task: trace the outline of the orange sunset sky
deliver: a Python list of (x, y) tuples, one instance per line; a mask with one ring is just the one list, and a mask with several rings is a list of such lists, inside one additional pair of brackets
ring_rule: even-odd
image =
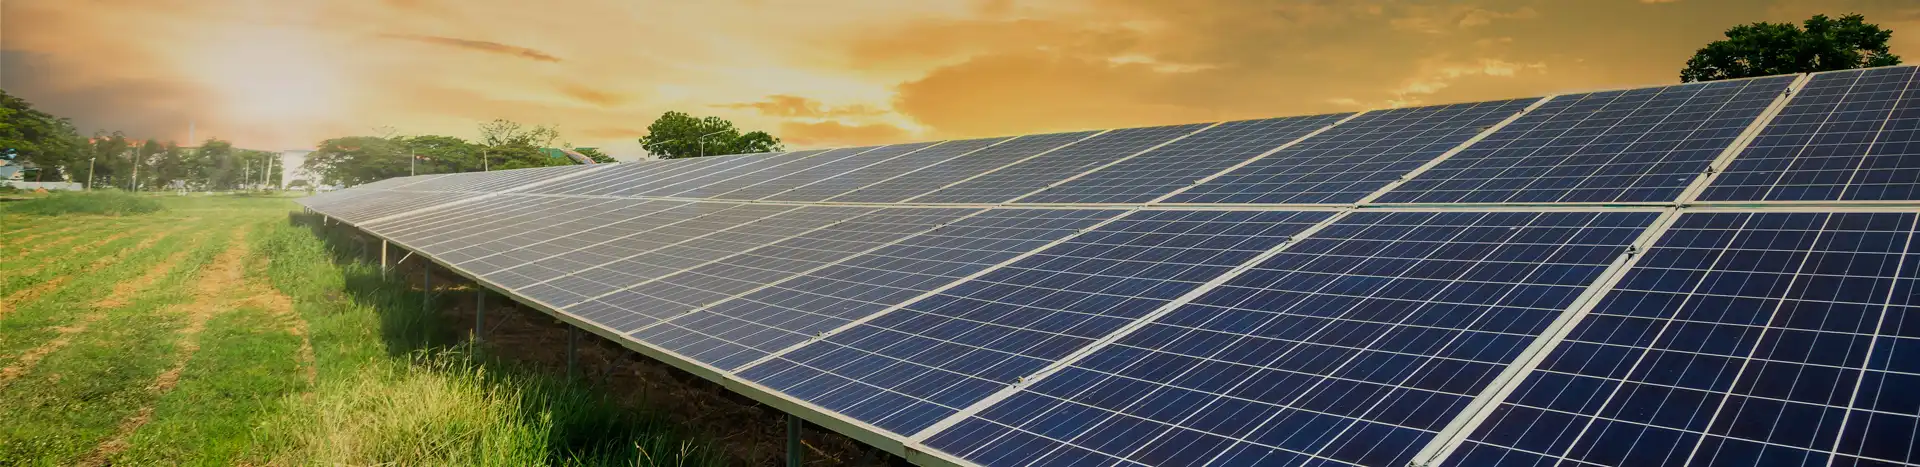
[(216, 136), (259, 150), (309, 147), (321, 139), (391, 127), (403, 134), (444, 134), (472, 138), (478, 122), (494, 118), (557, 125), (568, 142), (632, 156), (646, 124), (667, 109), (729, 118), (747, 129), (765, 129), (802, 148), (1289, 115), (1539, 95), (1564, 91), (1673, 83), (1687, 56), (1731, 25), (1756, 21), (1799, 21), (1815, 13), (1860, 13), (1895, 32), (1893, 52), (1920, 61), (1920, 2), (1909, 0), (1381, 0), (1347, 1), (1166, 0), (706, 1), (574, 0), (7, 0), (0, 2), (0, 86), (52, 113), (73, 118), (84, 132), (117, 128), (136, 138), (184, 140), (193, 121), (201, 138)]

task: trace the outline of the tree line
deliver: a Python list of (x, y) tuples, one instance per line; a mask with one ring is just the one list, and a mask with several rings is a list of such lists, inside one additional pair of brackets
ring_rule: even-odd
[[(479, 125), (480, 138), (474, 141), (443, 135), (395, 135), (391, 129), (378, 129), (381, 135), (340, 137), (321, 141), (314, 152), (308, 155), (303, 167), (326, 184), (351, 186), (393, 177), (422, 174), (483, 171), (575, 164), (556, 148), (568, 146), (553, 127), (541, 125), (529, 127), (509, 120), (498, 119)], [(594, 148), (576, 148), (575, 151), (598, 163), (611, 163), (615, 160)]]
[(278, 170), (262, 175), (262, 170), (277, 153), (236, 148), (229, 142), (215, 138), (203, 140), (198, 148), (185, 148), (173, 142), (133, 139), (120, 132), (99, 131), (84, 137), (68, 119), (51, 115), (34, 108), (29, 102), (0, 89), (0, 149), (10, 150), (12, 162), (26, 167), (20, 177), (25, 181), (74, 181), (96, 187), (114, 187), (122, 189), (165, 189), (179, 184), (193, 189), (212, 190), (232, 190), (253, 183), (278, 183)]

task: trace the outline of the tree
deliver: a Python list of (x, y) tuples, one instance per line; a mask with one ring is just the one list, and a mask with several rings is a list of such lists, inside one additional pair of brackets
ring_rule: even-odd
[(1733, 27), (1724, 32), (1727, 39), (1713, 42), (1698, 50), (1681, 72), (1682, 82), (1710, 81), (1772, 75), (1839, 70), (1894, 65), (1901, 63), (1899, 57), (1890, 53), (1888, 45), (1892, 32), (1866, 22), (1860, 14), (1850, 14), (1834, 20), (1824, 15), (1815, 15), (1804, 22), (1804, 28), (1787, 23), (1755, 23)]
[(38, 169), (30, 177), (48, 181), (59, 180), (72, 173), (72, 168), (77, 164), (84, 165), (85, 153), (91, 149), (86, 139), (80, 136), (69, 120), (50, 115), (33, 108), (29, 102), (11, 95), (0, 89), (0, 151), (11, 149), (16, 152), (15, 162), (32, 165)]
[(716, 155), (768, 152), (782, 150), (782, 144), (778, 138), (764, 132), (756, 131), (743, 134), (730, 121), (717, 117), (696, 118), (684, 112), (668, 111), (647, 127), (649, 133), (638, 141), (651, 154), (667, 159)]
[(408, 155), (401, 146), (391, 139), (375, 136), (351, 136), (321, 141), (314, 153), (309, 154), (303, 165), (304, 170), (319, 177), (322, 184), (352, 186), (399, 176), (407, 176), (409, 172)]
[(595, 148), (590, 148), (583, 147), (573, 149), (582, 155), (586, 156), (596, 163), (614, 163), (618, 161)]
[(516, 122), (503, 119), (497, 119), (480, 125), (481, 145), (486, 168), (499, 170), (573, 164), (570, 159), (552, 157), (540, 149), (552, 146), (560, 137), (557, 129), (544, 125), (526, 127)]

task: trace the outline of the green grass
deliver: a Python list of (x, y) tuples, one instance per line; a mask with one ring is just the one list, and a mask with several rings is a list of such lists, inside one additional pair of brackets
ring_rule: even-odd
[[(137, 215), (27, 215), (10, 205), (0, 212), (0, 253), (38, 248), (28, 256), (0, 258), (0, 265), (35, 265), (34, 273), (5, 279), (9, 290), (58, 279), (58, 284), (0, 313), (0, 367), (19, 369), (16, 377), (0, 385), (0, 465), (68, 465), (97, 461), (125, 465), (721, 465), (724, 459), (708, 444), (658, 416), (628, 409), (581, 383), (492, 356), (468, 345), (448, 319), (423, 308), (420, 294), (397, 277), (385, 280), (374, 265), (350, 261), (306, 226), (288, 221), (294, 205), (284, 199), (222, 196), (151, 198), (165, 209)], [(125, 301), (110, 307), (94, 306), (117, 285), (146, 283)], [(179, 370), (176, 384), (161, 388), (155, 381), (171, 369)], [(198, 315), (205, 327), (187, 335)]]
[(114, 216), (153, 213), (164, 209), (162, 203), (152, 198), (113, 190), (70, 192), (65, 191), (54, 193), (44, 197), (11, 203), (6, 208), (6, 212), (29, 215), (50, 216), (77, 214), (104, 215)]

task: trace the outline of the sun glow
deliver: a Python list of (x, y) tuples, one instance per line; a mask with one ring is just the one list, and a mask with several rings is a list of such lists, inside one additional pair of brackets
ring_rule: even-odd
[(233, 116), (268, 123), (303, 121), (332, 115), (339, 109), (344, 97), (339, 71), (330, 67), (312, 40), (289, 31), (266, 28), (250, 28), (229, 34), (225, 39), (198, 51), (188, 62), (190, 69), (209, 85)]

